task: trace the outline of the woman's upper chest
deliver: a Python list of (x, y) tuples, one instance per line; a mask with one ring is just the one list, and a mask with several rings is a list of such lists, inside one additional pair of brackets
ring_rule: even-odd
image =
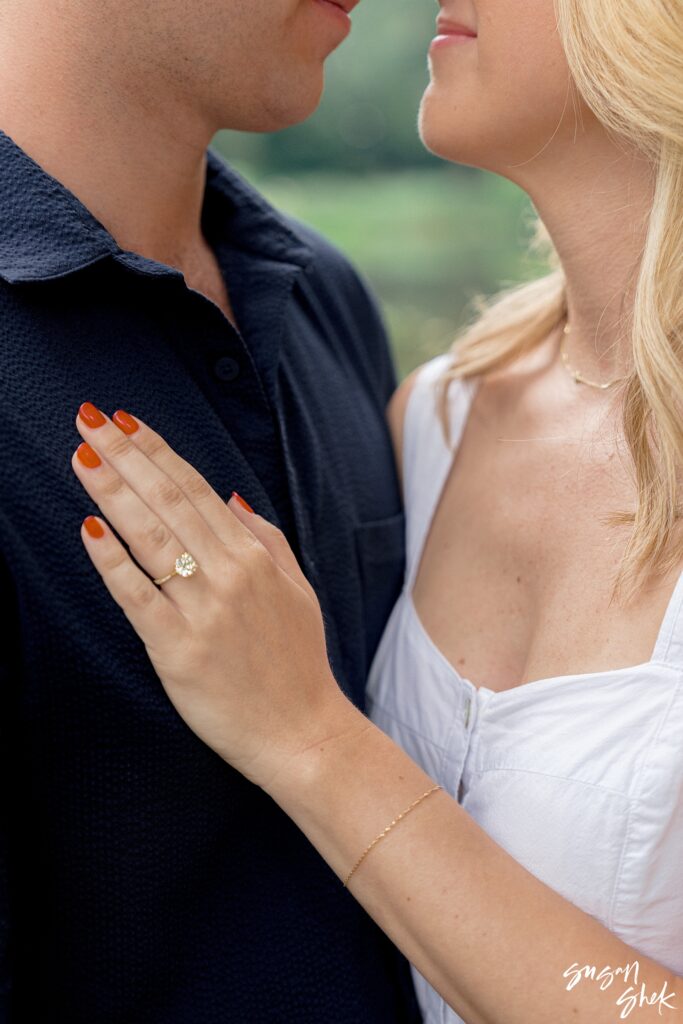
[(538, 678), (611, 669), (649, 660), (680, 566), (627, 607), (611, 602), (612, 584), (627, 541), (628, 528), (609, 525), (610, 514), (635, 507), (635, 498), (627, 460), (618, 442), (618, 426), (588, 408), (580, 417), (573, 406), (531, 397), (526, 405), (495, 384), (478, 386), (451, 461), (442, 468), (443, 481), (424, 481), (434, 487), (431, 518), (426, 526), (412, 575), (414, 607), (427, 633), (451, 664), (469, 679), (498, 691)]

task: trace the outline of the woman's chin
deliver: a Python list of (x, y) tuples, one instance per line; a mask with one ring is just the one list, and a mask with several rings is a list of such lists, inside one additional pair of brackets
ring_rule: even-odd
[(459, 110), (452, 101), (445, 100), (430, 86), (423, 97), (420, 109), (418, 124), (420, 138), (426, 149), (436, 156), (451, 163), (488, 171), (508, 176), (509, 165), (516, 162), (519, 147), (511, 140), (501, 134), (497, 117), (488, 122), (484, 118), (466, 117), (466, 107), (461, 103)]
[(436, 156), (453, 163), (472, 164), (471, 146), (457, 129), (456, 116), (451, 106), (444, 104), (430, 94), (429, 88), (423, 98), (420, 109), (418, 125), (420, 138), (425, 148)]

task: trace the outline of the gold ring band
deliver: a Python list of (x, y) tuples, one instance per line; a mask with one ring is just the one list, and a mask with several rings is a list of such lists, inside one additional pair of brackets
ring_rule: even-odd
[(174, 570), (167, 575), (161, 578), (152, 580), (156, 585), (160, 585), (166, 582), (176, 575), (183, 577), (188, 577), (194, 575), (199, 568), (198, 564), (194, 558), (189, 552), (185, 551), (179, 555), (175, 562)]

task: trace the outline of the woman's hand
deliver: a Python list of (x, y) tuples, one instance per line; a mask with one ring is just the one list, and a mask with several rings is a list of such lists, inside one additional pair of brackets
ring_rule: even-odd
[[(72, 465), (76, 475), (105, 518), (130, 549), (135, 562), (105, 522), (90, 516), (82, 526), (82, 540), (97, 571), (143, 642), (170, 699), (190, 727), (221, 756), (252, 781), (266, 788), (290, 760), (321, 740), (358, 726), (358, 714), (335, 682), (327, 658), (322, 614), (316, 597), (281, 532), (232, 498), (228, 506), (201, 476), (145, 424), (120, 411), (110, 420), (88, 402), (80, 408), (75, 425), (85, 441), (73, 455)], [(200, 567), (189, 579), (175, 575), (159, 588), (151, 581), (171, 573), (177, 557), (188, 550)]]

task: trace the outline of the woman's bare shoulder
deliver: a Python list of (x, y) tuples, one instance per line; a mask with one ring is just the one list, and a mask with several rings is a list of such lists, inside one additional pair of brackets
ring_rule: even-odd
[(398, 456), (402, 454), (403, 430), (407, 406), (418, 377), (427, 371), (430, 381), (447, 373), (450, 367), (454, 364), (455, 360), (452, 352), (446, 352), (431, 359), (415, 368), (402, 382), (394, 393), (387, 407), (387, 415), (395, 450)]
[[(417, 379), (429, 363), (425, 363), (413, 370), (402, 382), (392, 396), (387, 408), (387, 418), (391, 434), (396, 461), (400, 479), (402, 475), (404, 426), (407, 407)], [(431, 364), (436, 362), (432, 359)]]
[(403, 430), (407, 405), (416, 380), (422, 367), (418, 367), (406, 377), (394, 392), (387, 407), (387, 418), (392, 439), (398, 473), (402, 486), (403, 444)]

